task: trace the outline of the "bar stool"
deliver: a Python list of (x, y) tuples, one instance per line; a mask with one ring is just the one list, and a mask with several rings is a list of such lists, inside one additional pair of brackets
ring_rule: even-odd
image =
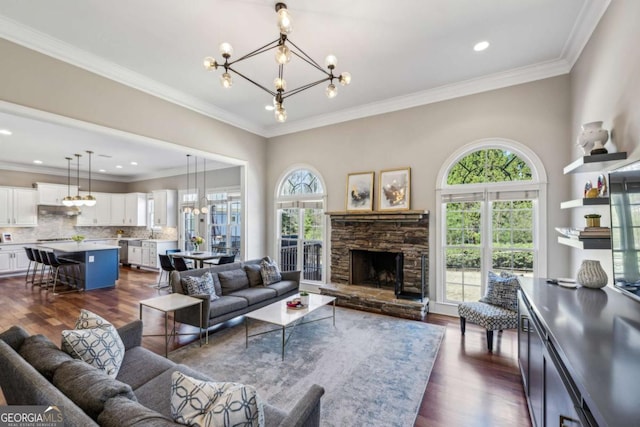
[(32, 251), (32, 248), (28, 247), (24, 247), (26, 255), (29, 261), (28, 267), (27, 270), (25, 277), (25, 285), (29, 284), (31, 282), (32, 286), (33, 284), (33, 277), (30, 281), (29, 277), (32, 270), (31, 269), (33, 264), (33, 271), (35, 271), (36, 270), (38, 266), (38, 262), (36, 260)]
[[(74, 289), (70, 289), (60, 293), (76, 292), (80, 290), (78, 278), (80, 274), (76, 274), (74, 270), (79, 266), (79, 262), (67, 259), (58, 258), (54, 252), (47, 252), (46, 254), (51, 271), (52, 287), (52, 291), (53, 295), (57, 295), (61, 292), (56, 293), (56, 286), (58, 282), (58, 279), (67, 286)], [(62, 268), (62, 275), (59, 274)], [(71, 282), (73, 279), (73, 286)], [(72, 274), (69, 274), (70, 270)]]
[(39, 263), (40, 267), (39, 269), (40, 271), (40, 279), (36, 281), (37, 269), (34, 269), (33, 274), (32, 285), (43, 287), (42, 286), (46, 287), (46, 283), (44, 279), (44, 273), (48, 266), (48, 260), (46, 255), (46, 251), (43, 251), (36, 248), (32, 248), (32, 252), (35, 260), (37, 262), (36, 267)]

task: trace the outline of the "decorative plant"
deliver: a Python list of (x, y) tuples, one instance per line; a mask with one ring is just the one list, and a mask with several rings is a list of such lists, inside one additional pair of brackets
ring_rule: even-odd
[(202, 237), (198, 236), (194, 236), (190, 238), (192, 239), (191, 240), (192, 244), (196, 245), (200, 245), (204, 243), (204, 239)]
[(300, 296), (309, 296), (309, 293), (308, 292), (303, 290), (304, 291), (300, 291)]
[(72, 240), (78, 243), (82, 242), (85, 238), (85, 236), (83, 235), (75, 235), (71, 237)]

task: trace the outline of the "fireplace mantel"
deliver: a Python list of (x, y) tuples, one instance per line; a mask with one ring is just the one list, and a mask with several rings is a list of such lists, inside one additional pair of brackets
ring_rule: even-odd
[(331, 221), (344, 222), (379, 222), (383, 221), (394, 222), (415, 222), (429, 217), (429, 211), (425, 210), (407, 210), (405, 211), (378, 211), (356, 212), (335, 211), (331, 212), (326, 212), (326, 215), (330, 216)]

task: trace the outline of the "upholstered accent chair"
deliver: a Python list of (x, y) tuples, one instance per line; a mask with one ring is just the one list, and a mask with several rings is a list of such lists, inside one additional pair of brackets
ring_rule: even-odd
[(507, 273), (503, 273), (499, 276), (492, 272), (489, 272), (489, 279), (485, 296), (477, 302), (466, 302), (459, 304), (458, 309), (460, 320), (461, 333), (464, 335), (467, 321), (478, 325), (486, 329), (487, 346), (489, 352), (493, 352), (493, 333), (496, 329), (500, 332), (505, 329), (514, 329), (518, 327), (517, 299), (517, 292), (519, 288), (519, 283), (517, 277)]

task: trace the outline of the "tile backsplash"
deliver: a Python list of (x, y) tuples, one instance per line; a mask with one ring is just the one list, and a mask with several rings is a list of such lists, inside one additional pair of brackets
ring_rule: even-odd
[[(144, 227), (103, 226), (103, 227), (90, 226), (80, 227), (76, 226), (76, 218), (59, 215), (48, 215), (38, 214), (38, 227), (10, 227), (0, 228), (0, 232), (8, 232), (12, 234), (13, 243), (30, 242), (40, 239), (69, 238), (74, 235), (79, 234), (84, 235), (87, 239), (104, 238), (117, 238), (117, 230), (124, 230), (123, 237), (150, 238), (151, 234), (150, 230)], [(165, 227), (160, 231), (153, 230), (153, 238), (158, 239), (177, 240), (177, 228), (169, 227)]]

